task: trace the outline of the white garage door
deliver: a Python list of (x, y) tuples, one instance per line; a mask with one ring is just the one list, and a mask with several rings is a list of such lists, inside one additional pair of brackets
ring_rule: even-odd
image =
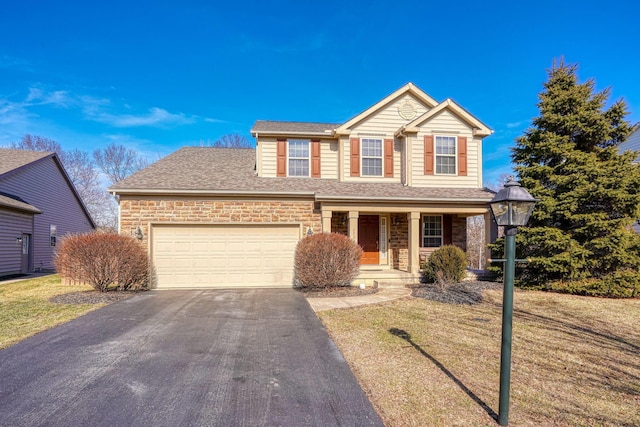
[(294, 251), (300, 235), (300, 228), (296, 225), (170, 225), (155, 225), (152, 231), (152, 256), (158, 288), (265, 287), (292, 287)]

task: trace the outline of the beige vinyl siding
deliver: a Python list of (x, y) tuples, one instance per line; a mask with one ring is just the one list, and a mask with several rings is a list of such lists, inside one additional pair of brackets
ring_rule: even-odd
[(334, 140), (321, 140), (321, 178), (332, 179), (338, 179), (338, 169), (339, 149), (338, 142)]
[[(333, 179), (337, 179), (338, 175), (338, 165), (339, 151), (337, 142), (334, 140), (321, 139), (321, 157), (320, 161), (321, 167), (321, 178)], [(262, 177), (277, 177), (277, 138), (260, 138), (260, 152), (259, 156), (261, 160), (261, 168), (259, 168)], [(294, 137), (286, 139), (306, 139), (310, 141), (316, 138)]]
[(52, 158), (47, 158), (31, 164), (24, 168), (0, 180), (0, 191), (19, 196), (28, 203), (40, 209), (43, 213), (34, 217), (33, 255), (33, 269), (53, 269), (53, 255), (56, 247), (50, 247), (49, 236), (49, 225), (56, 225), (58, 241), (68, 233), (81, 233), (93, 231), (90, 222), (61, 172)]
[(260, 138), (260, 144), (261, 151), (259, 156), (261, 161), (261, 177), (276, 177), (277, 157), (277, 142), (276, 138)]
[(0, 208), (0, 276), (12, 274), (16, 274), (21, 273), (22, 245), (16, 242), (16, 238), (22, 236), (22, 234), (32, 234), (33, 230), (33, 214), (29, 214), (6, 210)]
[[(449, 111), (444, 111), (421, 126), (423, 130), (414, 137), (410, 137), (411, 143), (411, 185), (418, 187), (422, 186), (455, 187), (479, 187), (479, 162), (481, 158), (479, 139), (473, 137), (472, 130), (462, 121)], [(467, 138), (467, 176), (447, 175), (424, 175), (424, 135), (432, 135), (463, 136)]]
[[(430, 109), (410, 94), (406, 95), (391, 103), (376, 113), (365, 120), (357, 124), (352, 128), (350, 137), (375, 137), (386, 139), (394, 138), (395, 132), (400, 128), (429, 110)], [(346, 138), (341, 138), (341, 143), (344, 144), (344, 153), (342, 158), (344, 166), (344, 181), (369, 181), (402, 182), (402, 161), (401, 157), (402, 153), (401, 141), (394, 139), (394, 178), (374, 177), (350, 177), (350, 138)], [(407, 102), (413, 106), (416, 114), (408, 119), (406, 119), (400, 116), (399, 111)]]
[[(393, 137), (394, 133), (402, 126), (408, 123), (428, 111), (430, 110), (414, 97), (407, 93), (406, 95), (393, 102), (365, 120), (357, 124), (351, 128), (352, 136), (369, 133), (375, 135), (385, 134), (388, 137)], [(408, 102), (413, 106), (416, 114), (408, 120), (401, 117), (398, 110)]]

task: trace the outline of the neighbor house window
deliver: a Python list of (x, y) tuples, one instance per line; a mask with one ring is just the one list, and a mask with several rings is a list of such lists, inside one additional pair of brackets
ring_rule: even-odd
[(436, 136), (435, 140), (436, 158), (436, 174), (456, 174), (456, 136)]
[(382, 143), (383, 143), (382, 139), (363, 138), (361, 141), (362, 145), (362, 176), (382, 176), (383, 172), (382, 168), (383, 160)]
[(288, 140), (288, 160), (289, 176), (296, 176), (309, 177), (309, 140)]
[(422, 227), (422, 237), (423, 235), (422, 247), (438, 247), (442, 246), (443, 235), (442, 230), (442, 216), (423, 216)]

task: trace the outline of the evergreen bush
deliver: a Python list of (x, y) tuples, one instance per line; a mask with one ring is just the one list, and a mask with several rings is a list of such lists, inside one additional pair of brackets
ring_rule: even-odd
[(431, 254), (424, 265), (422, 271), (422, 281), (425, 283), (434, 283), (442, 289), (460, 282), (466, 275), (467, 258), (465, 252), (457, 246), (451, 245), (443, 245)]

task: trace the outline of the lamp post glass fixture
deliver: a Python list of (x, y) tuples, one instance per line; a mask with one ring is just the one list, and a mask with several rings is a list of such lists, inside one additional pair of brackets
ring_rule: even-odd
[(536, 201), (521, 185), (510, 177), (504, 186), (490, 202), (490, 208), (497, 225), (505, 227), (505, 259), (504, 278), (502, 324), (502, 335), (501, 352), (499, 408), (498, 423), (503, 426), (508, 426), (512, 336), (513, 302), (513, 293), (515, 269), (515, 238), (518, 226), (526, 225), (534, 208)]

